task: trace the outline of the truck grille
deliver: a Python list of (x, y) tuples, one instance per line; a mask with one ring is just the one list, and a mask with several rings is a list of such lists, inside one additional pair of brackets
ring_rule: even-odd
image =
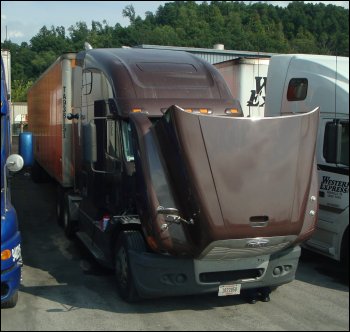
[(261, 269), (254, 269), (242, 270), (232, 271), (212, 272), (200, 273), (199, 277), (200, 281), (201, 282), (206, 283), (217, 282), (221, 282), (236, 281), (244, 279), (254, 279), (258, 278), (262, 276), (264, 272), (264, 269), (260, 268)]
[(267, 247), (259, 248), (240, 248), (236, 249), (221, 247), (214, 247), (205, 257), (206, 260), (230, 259), (233, 259), (246, 257), (259, 256), (276, 252), (284, 248), (287, 244), (283, 243), (281, 244)]
[(202, 253), (199, 258), (203, 260), (229, 260), (234, 259), (251, 257), (255, 257), (263, 255), (272, 254), (279, 251), (288, 246), (294, 241), (297, 236), (293, 235), (290, 236), (283, 236), (277, 237), (265, 238), (263, 239), (267, 241), (263, 245), (255, 247), (247, 245), (253, 240), (257, 240), (252, 238), (242, 239), (237, 239), (216, 241), (211, 243)]

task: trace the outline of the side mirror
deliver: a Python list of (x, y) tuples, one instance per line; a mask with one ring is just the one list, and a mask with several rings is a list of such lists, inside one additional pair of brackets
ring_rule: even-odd
[[(5, 208), (7, 205), (7, 194), (8, 190), (7, 185), (7, 172), (5, 172), (6, 167), (9, 171), (14, 172), (16, 172), (22, 169), (24, 164), (23, 158), (19, 155), (17, 154), (13, 154), (8, 157), (4, 166), (4, 202), (3, 201)], [(1, 190), (2, 191), (3, 193), (3, 190)]]
[(108, 100), (109, 110), (111, 114), (118, 114), (118, 111), (116, 103), (114, 99), (113, 98), (109, 98)]
[(16, 154), (12, 154), (7, 158), (6, 163), (7, 168), (12, 172), (17, 172), (23, 168), (24, 162), (23, 158), (20, 155)]

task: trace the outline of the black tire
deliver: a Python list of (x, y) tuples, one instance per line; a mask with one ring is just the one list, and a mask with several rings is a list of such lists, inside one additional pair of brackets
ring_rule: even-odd
[(70, 213), (69, 204), (68, 194), (67, 192), (64, 196), (63, 203), (62, 219), (62, 224), (64, 231), (65, 235), (70, 239), (73, 237), (76, 231), (76, 226), (77, 224), (75, 220), (72, 220)]
[(42, 173), (42, 169), (40, 165), (38, 164), (36, 160), (35, 159), (33, 166), (31, 168), (31, 177), (33, 181), (33, 182), (37, 183), (41, 183)]
[(56, 207), (57, 221), (58, 225), (62, 226), (63, 228), (63, 220), (64, 202), (64, 190), (60, 184), (57, 184), (56, 197)]
[(41, 167), (39, 163), (35, 160), (33, 165), (31, 169), (31, 177), (34, 183), (46, 183), (50, 181), (50, 177), (46, 171)]
[(12, 297), (8, 300), (2, 303), (1, 302), (1, 306), (2, 310), (4, 308), (12, 308), (16, 306), (18, 299), (18, 291), (16, 291)]
[(129, 250), (133, 250), (138, 252), (142, 252), (146, 251), (146, 246), (142, 236), (138, 231), (123, 231), (120, 235), (117, 241), (115, 255), (115, 269), (117, 284), (118, 291), (122, 299), (128, 302), (136, 302), (140, 300), (140, 298), (135, 287), (130, 262)]

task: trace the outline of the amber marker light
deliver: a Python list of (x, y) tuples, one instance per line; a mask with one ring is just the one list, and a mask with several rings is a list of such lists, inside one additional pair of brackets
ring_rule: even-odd
[(199, 111), (201, 114), (209, 114), (210, 113), (208, 109), (206, 108), (200, 108)]
[(1, 260), (3, 261), (8, 259), (11, 258), (11, 251), (8, 249), (6, 249), (2, 251), (1, 254)]
[(239, 113), (238, 109), (234, 108), (229, 108), (225, 110), (225, 113), (228, 114), (237, 114)]
[(134, 108), (133, 110), (132, 108), (132, 113), (137, 113), (142, 112), (142, 109), (140, 108)]

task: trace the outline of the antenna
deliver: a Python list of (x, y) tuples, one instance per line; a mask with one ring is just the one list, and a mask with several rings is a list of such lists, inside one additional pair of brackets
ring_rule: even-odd
[(334, 92), (335, 96), (334, 102), (335, 112), (335, 116), (334, 123), (337, 129), (336, 130), (337, 133), (336, 138), (336, 145), (337, 143), (336, 152), (336, 158), (335, 163), (338, 167), (338, 163), (340, 162), (340, 157), (339, 157), (341, 152), (340, 151), (341, 147), (339, 143), (340, 142), (339, 139), (340, 139), (339, 134), (341, 135), (341, 130), (339, 131), (339, 125), (341, 129), (341, 126), (340, 121), (341, 120), (337, 119), (337, 94), (336, 96), (337, 88), (337, 72), (338, 74), (337, 65), (337, 49), (336, 52), (336, 59), (335, 78), (335, 85)]
[(334, 102), (335, 106), (335, 118), (337, 121), (337, 97), (336, 93), (337, 89), (337, 50), (336, 52), (336, 65), (335, 80), (335, 98)]
[[(258, 75), (260, 81), (260, 48), (259, 46), (258, 55)], [(258, 95), (258, 114), (260, 114), (260, 99)]]

